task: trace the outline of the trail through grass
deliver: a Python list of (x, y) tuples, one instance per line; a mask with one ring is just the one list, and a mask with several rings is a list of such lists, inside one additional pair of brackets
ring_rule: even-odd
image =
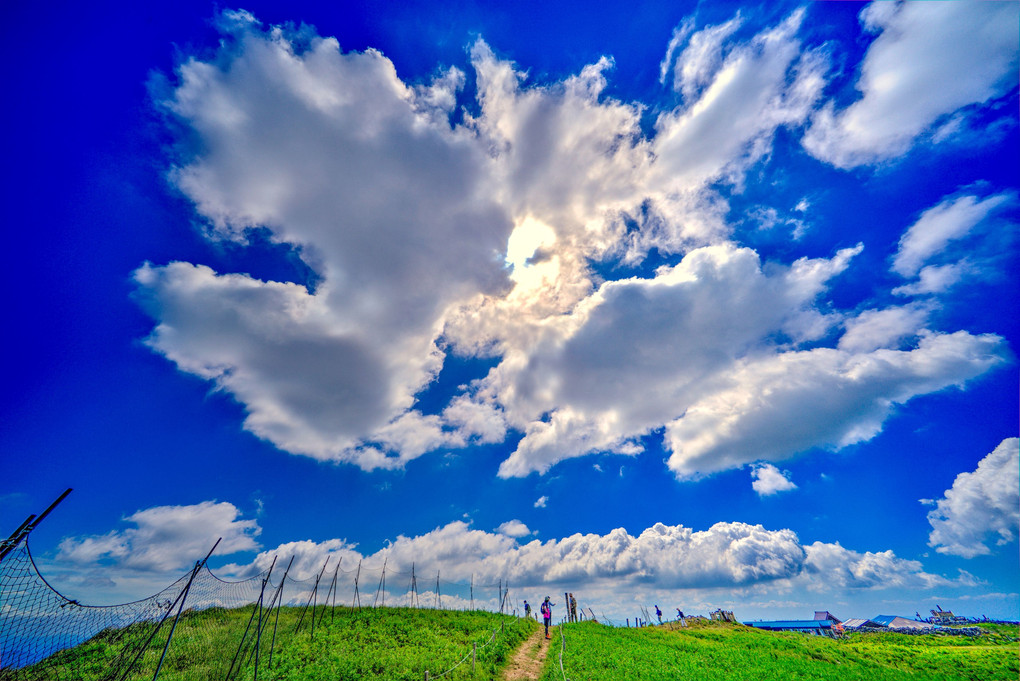
[(536, 626), (534, 631), (521, 645), (514, 654), (502, 677), (503, 681), (518, 681), (537, 680), (541, 675), (549, 648), (549, 642), (545, 637), (543, 629)]

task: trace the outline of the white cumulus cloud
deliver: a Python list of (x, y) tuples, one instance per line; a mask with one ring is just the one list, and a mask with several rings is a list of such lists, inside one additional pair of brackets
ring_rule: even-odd
[[(310, 29), (266, 28), (246, 12), (225, 12), (219, 20), (224, 39), (214, 56), (185, 60), (159, 103), (182, 133), (171, 179), (193, 204), (210, 237), (246, 244), (255, 228), (291, 249), (315, 275), (309, 285), (259, 279), (194, 263), (143, 264), (134, 274), (136, 300), (156, 323), (145, 343), (185, 372), (201, 377), (243, 405), (247, 430), (288, 452), (375, 469), (394, 469), (432, 450), (523, 438), (497, 471), (504, 478), (545, 471), (563, 459), (601, 451), (636, 457), (647, 434), (663, 431), (671, 469), (682, 478), (866, 440), (879, 431), (897, 403), (967, 381), (1002, 362), (1005, 351), (999, 337), (932, 331), (920, 306), (876, 309), (850, 316), (833, 308), (826, 295), (863, 246), (790, 262), (764, 262), (756, 251), (733, 243), (721, 184), (739, 188), (750, 166), (770, 153), (777, 130), (803, 128), (819, 101), (829, 66), (823, 51), (804, 48), (798, 36), (805, 13), (801, 10), (750, 37), (737, 39), (742, 18), (697, 30), (691, 20), (678, 29), (661, 68), (673, 74), (678, 100), (642, 132), (643, 105), (606, 96), (614, 62), (607, 56), (554, 83), (538, 83), (479, 39), (470, 47), (470, 74), (443, 68), (429, 82), (404, 83), (387, 57), (374, 49), (352, 53)], [(415, 400), (437, 378), (449, 355), (495, 358), (496, 367), (426, 414)], [(671, 259), (652, 274), (603, 281), (596, 264), (640, 264), (651, 251)], [(944, 229), (926, 247), (909, 237), (902, 251), (922, 254), (955, 234)], [(467, 79), (473, 76), (478, 98), (455, 116)], [(868, 53), (877, 55), (893, 29), (887, 27)]]
[(878, 349), (868, 353), (857, 354), (826, 348), (784, 353), (759, 360), (738, 361), (726, 386), (700, 399), (667, 428), (667, 437), (672, 453), (667, 464), (682, 478), (744, 465), (758, 459), (782, 460), (815, 446), (835, 450), (875, 437), (896, 406), (920, 395), (963, 384), (1006, 360), (1002, 338), (957, 332), (953, 334), (925, 333), (913, 350)]
[[(803, 580), (812, 588), (818, 590), (829, 588), (858, 589), (891, 588), (927, 588), (951, 585), (954, 581), (943, 576), (925, 572), (920, 561), (899, 558), (892, 551), (860, 552), (844, 548), (838, 543), (815, 542), (805, 547), (806, 556)], [(954, 583), (970, 587), (976, 584), (975, 580), (964, 572)]]
[(751, 472), (752, 480), (752, 487), (759, 496), (770, 496), (780, 492), (796, 489), (797, 485), (790, 480), (788, 472), (780, 470), (772, 464), (761, 464), (753, 467)]
[(801, 260), (789, 268), (762, 269), (754, 251), (718, 245), (692, 251), (674, 268), (662, 268), (654, 279), (607, 282), (557, 330), (547, 326), (546, 335), (526, 357), (510, 354), (483, 382), (503, 405), (508, 421), (525, 433), (513, 454), (501, 464), (499, 475), (510, 477), (545, 471), (558, 461), (604, 450), (632, 456), (642, 451), (635, 439), (664, 426), (669, 466), (680, 478), (739, 467), (759, 459), (780, 460), (814, 447), (837, 449), (875, 436), (896, 405), (926, 393), (962, 383), (1005, 361), (1002, 338), (964, 333), (944, 334), (920, 331), (916, 344), (906, 349), (884, 347), (904, 332), (902, 323), (866, 331), (860, 325), (849, 340), (850, 349), (817, 348), (802, 350), (774, 343), (776, 336), (804, 342), (821, 337), (842, 320), (819, 312), (812, 304), (829, 280), (845, 270), (857, 249), (849, 249), (828, 260)]
[(514, 519), (503, 523), (496, 528), (497, 533), (505, 535), (509, 537), (518, 538), (524, 537), (533, 533), (522, 521)]
[(250, 565), (228, 567), (239, 574), (252, 574), (268, 568), (274, 557), (287, 563), (291, 554), (298, 556), (291, 573), (299, 580), (316, 576), (325, 563), (341, 572), (341, 600), (351, 601), (354, 577), (360, 574), (362, 598), (371, 601), (381, 585), (384, 564), (390, 591), (387, 602), (407, 602), (412, 571), (417, 575), (419, 596), (430, 604), (438, 602), (436, 584), (448, 607), (468, 607), (470, 598), (494, 607), (496, 585), (511, 586), (515, 598), (531, 598), (540, 593), (575, 591), (598, 608), (619, 611), (646, 593), (690, 603), (734, 593), (767, 597), (788, 593), (803, 597), (816, 593), (844, 594), (893, 588), (974, 587), (975, 581), (965, 573), (955, 580), (925, 571), (920, 562), (897, 557), (892, 551), (855, 551), (834, 543), (815, 542), (804, 546), (793, 531), (737, 522), (719, 522), (704, 530), (657, 523), (635, 535), (619, 527), (604, 534), (576, 534), (546, 541), (521, 539), (475, 529), (458, 520), (416, 537), (401, 536), (375, 553), (361, 554), (343, 540), (289, 543), (259, 554)]
[(207, 555), (217, 539), (222, 538), (216, 550), (217, 555), (228, 555), (239, 552), (256, 550), (260, 547), (255, 538), (262, 532), (255, 520), (240, 520), (240, 511), (230, 502), (205, 501), (194, 505), (153, 507), (139, 511), (123, 519), (135, 526), (101, 535), (65, 538), (59, 545), (57, 560), (84, 566), (107, 563), (134, 570), (163, 572), (184, 569)]
[[(650, 590), (689, 602), (734, 591), (764, 597), (775, 594), (880, 590), (892, 587), (924, 589), (939, 586), (973, 586), (974, 580), (965, 574), (955, 580), (926, 572), (920, 562), (898, 558), (892, 551), (860, 552), (820, 541), (806, 546), (792, 530), (738, 522), (719, 522), (704, 530), (657, 523), (633, 535), (621, 527), (602, 534), (588, 532), (539, 541), (520, 520), (510, 520), (491, 532), (472, 528), (468, 522), (455, 521), (416, 536), (400, 535), (377, 550), (368, 553), (346, 539), (295, 540), (258, 552), (250, 562), (234, 563), (215, 569), (215, 573), (229, 578), (247, 578), (268, 570), (275, 560), (275, 580), (289, 566), (285, 602), (305, 602), (318, 574), (330, 584), (335, 575), (337, 603), (409, 603), (415, 597), (428, 606), (497, 608), (496, 585), (512, 586), (515, 599), (541, 592), (582, 591), (587, 602), (617, 610)], [(259, 549), (254, 540), (261, 530), (254, 520), (241, 520), (232, 504), (207, 501), (193, 506), (144, 508), (128, 518), (136, 527), (95, 536), (66, 538), (51, 566), (66, 584), (90, 584), (92, 596), (142, 597), (153, 593), (175, 579), (209, 550), (212, 536), (223, 536), (218, 556)]]
[(878, 34), (867, 50), (856, 85), (861, 94), (857, 101), (838, 111), (831, 102), (812, 118), (812, 124), (804, 139), (804, 147), (815, 156), (843, 168), (894, 158), (908, 150), (916, 138), (930, 130), (936, 140), (942, 137), (935, 129), (944, 118), (970, 105), (977, 105), (1002, 95), (1016, 86), (1020, 15), (1017, 3), (1007, 2), (910, 2), (902, 3), (870, 3), (859, 15), (865, 29)]
[(997, 547), (1016, 540), (1020, 523), (1020, 441), (1017, 437), (1004, 440), (990, 453), (981, 460), (974, 471), (961, 473), (956, 478), (951, 488), (939, 500), (921, 500), (936, 506), (928, 514), (928, 520), (932, 527), (928, 543), (939, 552), (969, 558), (992, 553), (989, 543), (992, 539)]
[[(201, 149), (183, 157), (171, 177), (209, 223), (214, 237), (244, 242), (248, 228), (267, 227), (277, 241), (292, 244), (319, 278), (314, 290), (183, 263), (144, 267), (135, 274), (143, 306), (159, 323), (146, 342), (185, 370), (212, 381), (239, 400), (248, 412), (246, 428), (286, 450), (319, 458), (354, 461), (366, 469), (400, 465), (383, 454), (397, 449), (404, 460), (445, 441), (435, 423), (410, 412), (415, 394), (435, 376), (444, 361), (436, 344), (441, 316), (449, 306), (478, 293), (496, 293), (509, 285), (501, 256), (512, 226), (510, 215), (493, 201), (492, 175), (484, 148), (438, 113), (449, 103), (439, 93), (453, 91), (462, 79), (445, 74), (428, 88), (414, 90), (398, 78), (391, 62), (378, 52), (343, 53), (334, 39), (314, 37), (308, 44), (284, 30), (265, 31), (246, 13), (226, 13), (222, 23), (230, 37), (213, 61), (188, 60), (179, 67), (179, 84), (162, 103), (170, 114), (193, 130)], [(479, 418), (462, 412), (455, 416), (466, 426)], [(367, 440), (378, 440), (379, 447), (357, 448)]]
[(845, 321), (845, 332), (837, 344), (840, 349), (856, 352), (868, 352), (885, 347), (897, 347), (903, 339), (915, 336), (918, 330), (924, 328), (927, 321), (928, 310), (920, 304), (900, 307), (892, 307), (881, 309), (864, 310), (860, 314)]

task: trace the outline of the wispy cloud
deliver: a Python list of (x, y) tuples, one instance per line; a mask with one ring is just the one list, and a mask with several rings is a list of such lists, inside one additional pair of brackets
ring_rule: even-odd
[(899, 241), (899, 247), (893, 259), (892, 270), (903, 277), (910, 277), (918, 274), (933, 256), (941, 253), (951, 242), (968, 236), (977, 226), (994, 212), (1015, 199), (1012, 193), (1001, 193), (982, 198), (969, 194), (946, 198), (937, 205), (923, 212), (916, 222), (908, 228)]

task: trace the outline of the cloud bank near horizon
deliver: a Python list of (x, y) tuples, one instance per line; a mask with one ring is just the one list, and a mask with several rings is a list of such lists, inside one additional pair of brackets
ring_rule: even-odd
[[(926, 298), (900, 306), (839, 310), (829, 296), (865, 246), (858, 244), (818, 257), (775, 263), (736, 241), (723, 187), (738, 187), (754, 164), (769, 154), (778, 130), (801, 136), (808, 152), (838, 167), (891, 160), (934, 124), (1002, 94), (1001, 71), (1011, 68), (1010, 39), (987, 20), (1016, 7), (977, 7), (990, 39), (975, 44), (985, 65), (930, 110), (905, 109), (895, 120), (879, 115), (891, 106), (875, 80), (900, 82), (902, 91), (928, 87), (931, 71), (892, 58), (937, 38), (941, 49), (959, 52), (951, 9), (865, 9), (861, 21), (874, 34), (859, 81), (862, 99), (837, 112), (824, 96), (831, 68), (826, 53), (801, 44), (802, 10), (745, 41), (734, 38), (736, 24), (678, 29), (661, 70), (678, 96), (674, 108), (659, 112), (648, 136), (640, 128), (644, 105), (605, 95), (613, 61), (607, 57), (556, 83), (529, 83), (524, 71), (479, 40), (469, 52), (478, 99), (463, 101), (467, 74), (452, 66), (425, 83), (405, 83), (380, 51), (344, 52), (334, 38), (262, 24), (245, 12), (224, 12), (219, 19), (224, 41), (213, 59), (186, 59), (159, 105), (190, 133), (170, 177), (208, 226), (208, 237), (245, 244), (252, 229), (267, 229), (275, 242), (291, 245), (316, 277), (314, 285), (269, 281), (193, 263), (145, 264), (134, 273), (136, 299), (157, 324), (145, 342), (183, 371), (201, 377), (244, 405), (246, 429), (284, 451), (373, 470), (398, 468), (432, 450), (520, 440), (497, 470), (501, 478), (543, 473), (562, 460), (597, 453), (640, 455), (642, 437), (661, 431), (669, 470), (683, 480), (762, 461), (780, 462), (814, 448), (836, 450), (874, 437), (899, 406), (920, 395), (961, 386), (1010, 359), (1000, 336), (934, 328), (928, 314), (965, 264), (936, 259), (1011, 198), (968, 194), (933, 207), (905, 231), (891, 269), (908, 280), (897, 293)], [(416, 398), (436, 380), (449, 356), (496, 358), (497, 365), (432, 413), (423, 413)], [(640, 267), (654, 250), (672, 263), (642, 274)], [(604, 281), (607, 264), (635, 274)]]
[(366, 553), (345, 539), (291, 541), (263, 551), (253, 540), (262, 532), (256, 520), (242, 520), (240, 511), (230, 503), (209, 501), (194, 505), (157, 507), (138, 511), (124, 520), (135, 526), (101, 535), (65, 538), (51, 564), (67, 584), (90, 587), (95, 593), (133, 591), (138, 597), (157, 590), (183, 572), (208, 550), (211, 536), (224, 536), (216, 555), (223, 556), (258, 552), (250, 562), (228, 564), (215, 572), (229, 578), (246, 578), (267, 570), (275, 557), (278, 565), (290, 564), (290, 578), (301, 581), (317, 576), (328, 558), (331, 571), (343, 566), (346, 574), (356, 569), (373, 586), (384, 563), (391, 580), (410, 575), (415, 565), (424, 591), (428, 584), (427, 574), (442, 574), (443, 584), (491, 585), (510, 582), (519, 591), (580, 589), (624, 602), (643, 590), (685, 592), (688, 598), (722, 589), (761, 596), (772, 593), (855, 592), (859, 590), (965, 588), (978, 585), (966, 572), (954, 579), (925, 571), (920, 562), (897, 557), (892, 551), (856, 551), (831, 542), (802, 543), (794, 531), (738, 522), (719, 522), (704, 530), (657, 523), (634, 536), (621, 527), (604, 534), (578, 534), (545, 540), (529, 539), (531, 533), (522, 522), (512, 518), (493, 531), (474, 529), (468, 521), (454, 521), (418, 536), (399, 536), (375, 552)]

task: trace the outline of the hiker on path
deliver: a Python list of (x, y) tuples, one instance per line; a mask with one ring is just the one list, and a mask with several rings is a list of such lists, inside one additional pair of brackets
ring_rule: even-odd
[(655, 605), (656, 614), (658, 621), (661, 626), (662, 623), (662, 612), (658, 605)]
[(552, 608), (555, 604), (551, 602), (551, 598), (547, 596), (541, 606), (541, 613), (544, 619), (545, 635), (545, 639), (550, 639), (549, 628), (552, 616)]
[(531, 607), (529, 603), (525, 600), (524, 602), (524, 606), (525, 618), (531, 619)]

